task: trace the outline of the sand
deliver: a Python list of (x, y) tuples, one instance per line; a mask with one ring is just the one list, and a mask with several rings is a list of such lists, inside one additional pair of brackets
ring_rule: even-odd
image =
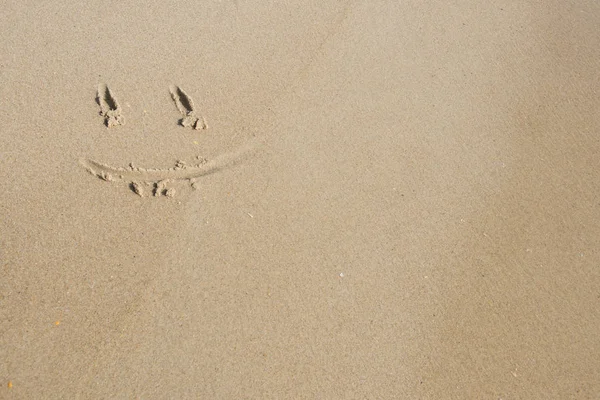
[(593, 1), (388, 1), (291, 0), (275, 3), (254, 0), (158, 2), (107, 1), (95, 3), (53, 1), (4, 3), (0, 19), (0, 267), (0, 399), (76, 398), (329, 399), (597, 399), (600, 394), (600, 37), (600, 3)]

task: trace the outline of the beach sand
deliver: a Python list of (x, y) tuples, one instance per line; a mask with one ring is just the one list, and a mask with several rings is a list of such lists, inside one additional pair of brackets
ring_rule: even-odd
[(244, 0), (157, 2), (105, 1), (94, 4), (54, 0), (5, 4), (0, 19), (0, 268), (0, 398), (347, 399), (597, 399), (600, 393), (600, 3), (593, 1), (387, 1), (290, 0), (278, 3)]

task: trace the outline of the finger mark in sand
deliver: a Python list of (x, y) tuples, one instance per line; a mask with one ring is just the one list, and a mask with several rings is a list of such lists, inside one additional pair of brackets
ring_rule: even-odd
[(177, 108), (184, 118), (179, 119), (179, 124), (184, 127), (192, 127), (197, 130), (207, 129), (207, 124), (203, 116), (197, 116), (195, 112), (193, 99), (178, 86), (174, 85), (170, 87), (170, 92), (173, 100)]
[(121, 112), (121, 108), (118, 102), (106, 84), (99, 84), (98, 88), (96, 100), (101, 110), (100, 115), (104, 117), (104, 123), (108, 128), (119, 125), (124, 125), (125, 122)]

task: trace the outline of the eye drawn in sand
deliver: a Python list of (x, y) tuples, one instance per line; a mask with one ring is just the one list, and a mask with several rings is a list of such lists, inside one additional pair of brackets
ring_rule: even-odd
[(192, 98), (188, 95), (178, 86), (170, 86), (170, 92), (173, 100), (177, 108), (183, 117), (179, 120), (179, 124), (184, 127), (192, 127), (197, 130), (202, 130), (208, 128), (204, 118), (201, 116), (196, 115)]
[(109, 128), (119, 125), (124, 125), (125, 122), (120, 105), (106, 84), (100, 84), (98, 88), (96, 100), (101, 110), (100, 115), (104, 117), (104, 124)]

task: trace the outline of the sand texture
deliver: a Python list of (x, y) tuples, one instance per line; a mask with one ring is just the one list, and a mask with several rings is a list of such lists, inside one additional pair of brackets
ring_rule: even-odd
[(159, 2), (50, 0), (4, 3), (0, 19), (0, 399), (600, 399), (600, 1), (485, 1), (220, 0)]

